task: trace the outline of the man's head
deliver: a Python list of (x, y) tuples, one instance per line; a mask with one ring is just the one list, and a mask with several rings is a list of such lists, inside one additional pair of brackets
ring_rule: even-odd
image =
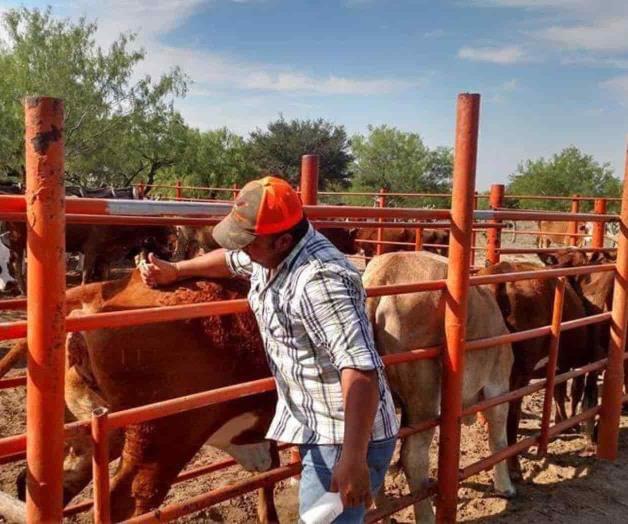
[(269, 268), (275, 267), (281, 262), (307, 230), (308, 226), (299, 197), (287, 182), (279, 178), (269, 176), (246, 184), (237, 196), (232, 211), (213, 230), (213, 237), (219, 245), (227, 249), (240, 249), (246, 252), (253, 261)]

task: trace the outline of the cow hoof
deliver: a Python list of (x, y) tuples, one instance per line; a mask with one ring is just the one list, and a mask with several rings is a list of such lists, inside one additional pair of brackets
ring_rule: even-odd
[(507, 499), (507, 500), (515, 498), (517, 495), (517, 491), (516, 489), (513, 485), (511, 488), (504, 490), (499, 490), (495, 489), (493, 490), (496, 497), (500, 498)]

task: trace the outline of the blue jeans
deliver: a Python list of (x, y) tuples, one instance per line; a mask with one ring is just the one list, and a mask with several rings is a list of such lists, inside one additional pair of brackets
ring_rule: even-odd
[[(299, 493), (299, 515), (304, 514), (330, 487), (333, 466), (339, 461), (342, 445), (321, 445), (309, 444), (299, 446), (303, 468), (301, 474)], [(370, 475), (371, 489), (374, 497), (382, 485), (394, 451), (396, 438), (386, 440), (374, 441), (369, 443), (367, 459)], [(335, 519), (333, 523), (342, 524), (355, 524), (363, 522), (366, 511), (366, 507), (362, 505), (345, 509), (342, 514)]]

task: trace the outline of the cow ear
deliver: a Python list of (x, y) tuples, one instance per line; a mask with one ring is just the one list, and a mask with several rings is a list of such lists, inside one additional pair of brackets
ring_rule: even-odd
[(537, 253), (538, 256), (541, 261), (547, 266), (552, 266), (558, 264), (558, 260), (557, 256), (553, 253)]

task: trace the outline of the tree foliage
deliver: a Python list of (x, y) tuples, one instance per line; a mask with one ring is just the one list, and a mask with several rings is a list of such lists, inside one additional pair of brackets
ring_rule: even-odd
[(23, 118), (22, 100), (25, 95), (41, 95), (61, 97), (65, 102), (65, 119), (64, 130), (67, 178), (72, 182), (94, 185), (107, 184), (126, 185), (141, 177), (150, 180), (161, 169), (174, 163), (182, 150), (181, 136), (185, 128), (182, 118), (173, 108), (173, 99), (186, 93), (186, 77), (176, 68), (155, 82), (148, 76), (138, 78), (134, 70), (144, 57), (144, 51), (131, 49), (135, 34), (123, 34), (105, 51), (93, 39), (98, 26), (82, 18), (77, 23), (55, 19), (50, 9), (44, 10), (20, 8), (8, 11), (1, 17), (7, 40), (0, 42), (0, 117), (4, 129), (0, 137), (0, 169), (4, 175), (20, 176), (23, 172)]
[[(357, 191), (376, 191), (382, 188), (389, 192), (421, 192), (444, 193), (449, 191), (453, 168), (453, 158), (451, 149), (442, 147), (429, 149), (418, 134), (402, 131), (396, 128), (384, 125), (377, 127), (369, 126), (367, 136), (357, 135), (352, 138), (352, 150), (355, 157), (353, 189)], [(426, 203), (423, 199), (397, 200), (408, 205), (421, 205)], [(387, 202), (395, 202), (394, 198), (388, 197)]]
[[(564, 195), (609, 196), (620, 196), (621, 182), (613, 175), (613, 171), (609, 163), (600, 164), (590, 155), (584, 153), (572, 145), (549, 159), (541, 158), (534, 160), (529, 160), (519, 165), (516, 171), (509, 178), (509, 183), (506, 194)], [(557, 201), (532, 201), (534, 206), (543, 209), (568, 209), (568, 203)], [(531, 207), (528, 200), (520, 207)], [(587, 203), (582, 210), (588, 210), (591, 204)]]
[[(196, 129), (187, 129), (185, 136), (185, 148), (178, 163), (162, 173), (159, 178), (160, 182), (173, 182), (180, 179), (187, 186), (220, 187), (227, 188), (236, 184), (240, 187), (250, 180), (259, 176), (259, 172), (250, 160), (250, 150), (244, 139), (240, 136), (231, 132), (226, 128), (203, 132)], [(192, 196), (209, 197), (208, 193), (202, 191)], [(215, 193), (215, 198), (224, 198), (225, 195)]]
[(301, 158), (304, 154), (319, 154), (320, 188), (326, 188), (333, 184), (339, 187), (348, 187), (351, 178), (350, 167), (353, 158), (349, 151), (350, 144), (343, 126), (338, 126), (324, 120), (298, 120), (286, 121), (282, 116), (277, 120), (269, 123), (266, 130), (258, 129), (251, 133), (249, 141), (251, 160), (261, 172), (277, 173), (295, 185), (299, 185)]

